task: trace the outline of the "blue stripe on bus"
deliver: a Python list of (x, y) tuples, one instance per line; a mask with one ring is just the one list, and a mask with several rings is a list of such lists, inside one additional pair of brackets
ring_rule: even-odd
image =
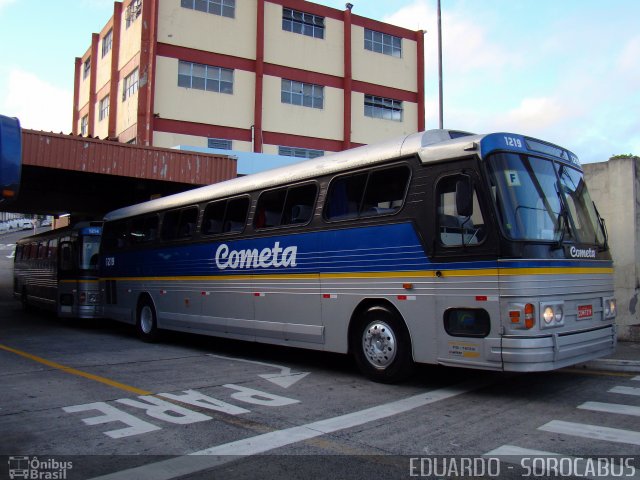
[[(427, 257), (411, 222), (397, 224), (354, 228), (349, 228), (257, 238), (213, 242), (118, 253), (114, 255), (106, 254), (103, 260), (102, 276), (115, 277), (208, 276), (242, 274), (313, 274), (387, 272), (434, 270), (450, 271), (467, 270), (484, 270), (502, 268), (519, 268), (607, 267), (612, 263), (586, 260), (558, 260), (468, 261), (434, 263)], [(228, 255), (222, 259), (222, 265), (231, 263), (233, 252), (252, 251), (252, 265), (221, 268), (216, 264), (216, 251), (220, 248)], [(273, 256), (267, 258), (262, 266), (257, 265), (260, 253), (265, 249), (273, 251), (274, 247), (280, 253), (279, 261), (273, 262)], [(281, 256), (288, 250), (289, 265)], [(295, 265), (291, 260), (292, 250), (295, 246)], [(107, 261), (114, 264), (106, 267)]]

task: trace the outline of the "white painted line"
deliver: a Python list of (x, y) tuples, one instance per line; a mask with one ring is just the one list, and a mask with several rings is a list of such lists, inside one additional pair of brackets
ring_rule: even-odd
[(377, 421), (476, 390), (492, 383), (488, 381), (471, 382), (432, 391), (347, 414), (299, 426), (267, 433), (208, 448), (191, 454), (114, 473), (99, 477), (93, 480), (169, 480), (176, 477), (188, 475), (233, 461), (237, 461), (240, 457), (261, 454), (272, 450), (327, 434)]
[(640, 396), (640, 388), (632, 387), (620, 386), (616, 386), (609, 390), (609, 392), (613, 393), (624, 394), (629, 395)]
[[(535, 475), (546, 475), (556, 477), (575, 476), (595, 480), (610, 480), (622, 478), (640, 479), (640, 471), (618, 463), (613, 467), (610, 462), (602, 458), (595, 459), (591, 458), (575, 457), (539, 450), (523, 448), (511, 445), (504, 445), (484, 454), (485, 457), (499, 458), (501, 462), (525, 467), (534, 471)], [(538, 458), (553, 458), (564, 461), (563, 462), (541, 461)], [(533, 467), (548, 466), (545, 472), (535, 471)], [(605, 472), (622, 473), (617, 475), (606, 475), (601, 472)], [(567, 469), (570, 475), (558, 474)], [(587, 475), (587, 466), (593, 475)]]
[(640, 407), (628, 405), (596, 402), (586, 402), (576, 408), (601, 412), (636, 416), (640, 416)]
[(540, 430), (556, 433), (564, 434), (586, 438), (593, 440), (601, 440), (627, 444), (640, 445), (640, 432), (593, 425), (562, 421), (554, 420), (538, 428)]
[(227, 360), (243, 362), (253, 364), (275, 368), (280, 370), (280, 373), (276, 374), (259, 374), (260, 377), (284, 388), (288, 388), (300, 380), (306, 377), (311, 372), (292, 372), (290, 368), (272, 364), (240, 358), (211, 354), (207, 354), (208, 357), (221, 358)]

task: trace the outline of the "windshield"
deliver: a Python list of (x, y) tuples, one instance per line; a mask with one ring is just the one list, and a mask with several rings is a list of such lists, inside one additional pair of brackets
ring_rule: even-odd
[(80, 247), (79, 268), (85, 270), (96, 270), (98, 267), (98, 256), (100, 240), (100, 236), (84, 236), (80, 238)]
[(559, 242), (566, 238), (582, 243), (603, 245), (604, 238), (593, 204), (589, 196), (582, 174), (573, 168), (544, 159), (511, 153), (502, 153), (491, 156), (488, 162), (492, 195), (504, 230), (508, 237), (515, 240), (538, 240)]

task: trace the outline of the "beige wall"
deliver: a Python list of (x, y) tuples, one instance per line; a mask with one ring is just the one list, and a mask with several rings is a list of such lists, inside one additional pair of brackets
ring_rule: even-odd
[(612, 159), (607, 162), (584, 165), (586, 181), (593, 200), (606, 223), (611, 251), (613, 257), (615, 274), (615, 293), (618, 309), (616, 322), (618, 326), (618, 337), (622, 340), (631, 340), (640, 341), (640, 188), (640, 162), (629, 159)]
[[(82, 109), (89, 101), (90, 88), (90, 84), (91, 74), (87, 75), (86, 78), (83, 78), (84, 66), (84, 61), (82, 61), (80, 66), (79, 75), (79, 90), (78, 105), (78, 109)], [(91, 61), (92, 62), (91, 69), (95, 68), (94, 62), (96, 60), (92, 58)]]
[(264, 79), (263, 110), (263, 129), (266, 131), (338, 140), (342, 139), (343, 117), (343, 90), (324, 86), (324, 108), (320, 109), (281, 103), (281, 78), (265, 75)]
[[(155, 131), (153, 138), (153, 146), (167, 148), (172, 148), (181, 145), (185, 145), (206, 148), (207, 146), (207, 137), (161, 132)], [(252, 151), (251, 144), (252, 143), (235, 140), (233, 140), (232, 146), (233, 150), (249, 152)]]
[[(99, 121), (100, 107), (100, 102), (106, 94), (99, 93), (97, 97), (95, 109), (94, 124), (94, 133), (93, 135), (99, 138), (106, 138), (108, 135), (108, 131), (109, 117), (107, 116), (103, 119)], [(111, 103), (112, 99), (110, 99), (110, 113), (111, 111)], [(108, 95), (108, 89), (107, 92)]]
[(265, 7), (265, 62), (294, 68), (337, 76), (344, 76), (344, 62), (343, 58), (344, 42), (343, 22), (325, 17), (325, 39), (320, 39), (282, 30), (282, 16), (283, 6), (266, 2)]
[(178, 87), (178, 59), (163, 57), (157, 57), (157, 68), (155, 102), (155, 112), (162, 118), (248, 129), (253, 123), (255, 80), (255, 73), (239, 70), (234, 70), (234, 94), (228, 94)]
[(352, 26), (352, 61), (353, 79), (361, 81), (410, 91), (417, 92), (417, 42), (402, 38), (402, 59), (381, 53), (369, 51), (364, 48), (364, 27)]
[(159, 7), (158, 28), (158, 42), (251, 59), (255, 59), (256, 40), (257, 6), (256, 0), (244, 0), (236, 2), (236, 18), (229, 18), (181, 7), (179, 1), (172, 1), (162, 0)]
[(123, 13), (121, 17), (121, 29), (120, 33), (121, 37), (120, 42), (119, 63), (118, 68), (119, 70), (126, 66), (140, 51), (141, 47), (141, 36), (142, 14), (126, 29), (126, 8), (123, 8)]
[(97, 55), (96, 88), (96, 91), (98, 91), (106, 85), (110, 81), (111, 75), (111, 66), (112, 54), (113, 50), (110, 50), (108, 54), (102, 57), (102, 36), (98, 42)]
[(369, 117), (364, 115), (364, 93), (353, 92), (352, 97), (352, 141), (355, 143), (369, 144), (378, 142), (382, 139), (386, 139), (409, 134), (415, 132), (417, 128), (417, 123), (418, 109), (417, 104), (405, 101), (403, 103), (403, 122)]

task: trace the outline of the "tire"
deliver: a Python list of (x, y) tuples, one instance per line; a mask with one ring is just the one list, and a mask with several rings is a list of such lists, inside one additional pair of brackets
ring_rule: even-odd
[(396, 313), (384, 306), (374, 306), (365, 311), (357, 320), (356, 324), (351, 333), (350, 344), (351, 351), (359, 368), (364, 375), (374, 381), (382, 383), (396, 383), (407, 378), (413, 373), (414, 365), (410, 337), (404, 323)]
[(150, 343), (156, 343), (159, 339), (159, 331), (157, 327), (157, 318), (155, 309), (150, 299), (148, 298), (143, 298), (139, 303), (137, 310), (136, 323), (136, 329), (138, 337), (145, 342)]

